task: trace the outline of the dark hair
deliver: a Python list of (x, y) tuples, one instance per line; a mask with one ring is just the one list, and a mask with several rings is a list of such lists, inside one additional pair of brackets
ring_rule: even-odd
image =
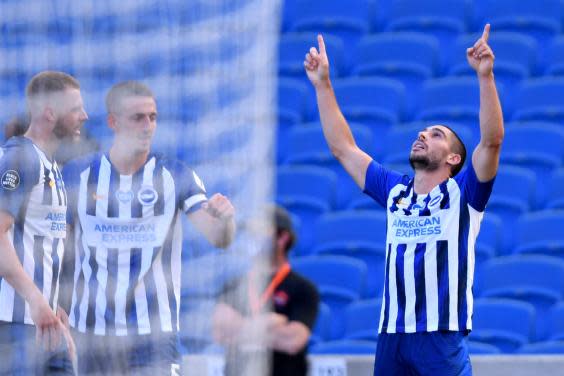
[(106, 97), (106, 108), (108, 113), (114, 112), (116, 104), (124, 97), (139, 96), (149, 97), (154, 98), (153, 93), (148, 86), (138, 81), (125, 81), (117, 84), (112, 87), (108, 93)]
[(290, 236), (290, 241), (286, 244), (285, 252), (286, 256), (294, 245), (296, 240), (296, 235), (293, 226), (292, 220), (289, 213), (283, 208), (277, 205), (274, 209), (274, 220), (276, 227), (276, 233), (277, 237), (284, 232), (288, 232)]
[(465, 145), (462, 140), (456, 132), (451, 128), (445, 125), (442, 125), (451, 131), (454, 136), (454, 142), (451, 143), (451, 148), (453, 152), (460, 155), (461, 159), (460, 163), (452, 166), (451, 169), (451, 176), (454, 177), (460, 172), (464, 165), (466, 159), (467, 153)]
[(36, 75), (31, 79), (26, 88), (26, 97), (28, 100), (38, 95), (63, 91), (67, 89), (80, 89), (80, 84), (75, 78), (63, 72), (55, 71), (45, 71)]

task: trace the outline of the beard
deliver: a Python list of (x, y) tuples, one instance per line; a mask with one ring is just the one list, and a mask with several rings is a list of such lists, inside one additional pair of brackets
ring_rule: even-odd
[(75, 135), (74, 131), (69, 130), (69, 127), (65, 125), (64, 119), (61, 118), (57, 119), (57, 120), (53, 129), (53, 133), (57, 139), (61, 141), (74, 142), (78, 140), (78, 136)]
[(436, 160), (432, 160), (427, 156), (425, 156), (410, 154), (409, 161), (410, 165), (414, 170), (433, 171), (437, 170), (441, 164)]

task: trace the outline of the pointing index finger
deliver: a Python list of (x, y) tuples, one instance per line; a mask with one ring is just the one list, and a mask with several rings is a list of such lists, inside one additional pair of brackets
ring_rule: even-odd
[(490, 23), (486, 24), (483, 31), (482, 38), (485, 42), (487, 42), (489, 38), (490, 28)]
[(319, 51), (321, 55), (325, 55), (326, 54), (326, 50), (323, 38), (321, 34), (318, 34), (317, 38), (318, 40), (319, 47)]

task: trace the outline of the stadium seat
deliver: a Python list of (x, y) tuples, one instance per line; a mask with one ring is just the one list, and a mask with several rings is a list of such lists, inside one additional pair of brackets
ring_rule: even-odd
[(549, 181), (548, 196), (546, 207), (548, 209), (564, 209), (564, 168), (560, 168), (554, 171)]
[(515, 96), (514, 111), (512, 118), (514, 120), (529, 120), (553, 122), (560, 123), (564, 123), (564, 77), (541, 77), (523, 81)]
[(564, 339), (559, 341), (546, 341), (535, 343), (527, 344), (522, 346), (517, 352), (520, 354), (547, 354), (560, 355), (564, 354)]
[(294, 258), (291, 265), (295, 271), (312, 281), (317, 287), (320, 293), (321, 301), (327, 304), (330, 309), (332, 314), (331, 327), (331, 339), (341, 338), (344, 329), (343, 316), (344, 310), (348, 304), (358, 299), (362, 294), (365, 284), (367, 269), (365, 263), (360, 260), (351, 257), (341, 256), (324, 255), (322, 256), (309, 256)]
[(345, 310), (345, 326), (344, 339), (355, 340), (365, 340), (376, 341), (378, 337), (378, 331), (382, 301), (379, 297), (378, 299), (362, 300), (351, 303)]
[(549, 39), (561, 32), (561, 17), (560, 0), (519, 1), (507, 0), (475, 0), (474, 31), (481, 31), (485, 23), (491, 23), (493, 30), (500, 31), (521, 32), (526, 33), (536, 38), (540, 45), (545, 45)]
[(439, 49), (437, 39), (422, 33), (406, 32), (389, 32), (370, 35), (362, 38), (358, 45), (355, 59), (357, 63), (353, 66), (352, 73), (361, 76), (377, 76), (395, 79), (400, 81), (405, 85), (407, 117), (411, 116), (412, 112), (419, 97), (421, 85), (423, 81), (434, 76), (438, 67)]
[[(513, 228), (519, 216), (531, 210), (535, 207), (536, 197), (536, 177), (533, 171), (527, 168), (510, 165), (501, 165), (498, 170), (492, 192), (486, 210), (487, 214), (491, 213), (499, 216), (506, 228)], [(514, 244), (515, 235), (508, 231), (502, 232), (502, 247), (500, 251), (505, 254), (510, 253)]]
[(331, 311), (329, 307), (324, 303), (320, 301), (318, 314), (311, 334), (309, 342), (309, 346), (311, 346), (321, 342), (328, 341), (331, 335)]
[[(480, 284), (482, 287), (480, 297), (492, 297), (517, 299), (531, 303), (536, 309), (540, 318), (546, 316), (550, 307), (560, 300), (564, 299), (564, 260), (552, 257), (540, 255), (512, 255), (514, 256), (499, 257), (486, 262), (482, 267)], [(547, 335), (547, 320), (540, 319), (537, 323), (537, 338), (542, 339)]]
[[(431, 121), (418, 121), (416, 122), (398, 124), (392, 127), (385, 138), (385, 146), (383, 163), (404, 163), (408, 161), (410, 152), (413, 144), (417, 138), (419, 133), (428, 127), (438, 124)], [(452, 122), (448, 122), (443, 124), (454, 130), (461, 139), (465, 145), (469, 155), (477, 143), (475, 135), (471, 128), (467, 126)]]
[(346, 79), (334, 80), (333, 87), (342, 111), (348, 121), (362, 123), (374, 128), (375, 131), (382, 132), (387, 130), (390, 126), (399, 121), (405, 116), (405, 87), (400, 81), (384, 78), (378, 78), (356, 77)]
[(316, 220), (320, 215), (329, 211), (334, 207), (336, 195), (337, 176), (334, 172), (326, 168), (314, 166), (280, 166), (277, 171), (276, 180), (276, 201), (300, 219), (301, 226), (298, 235), (298, 242), (295, 250), (297, 255), (302, 255), (311, 253), (313, 226)]
[(551, 308), (550, 313), (550, 331), (549, 340), (555, 340), (564, 341), (564, 300), (558, 303)]
[[(543, 124), (533, 124), (510, 128), (506, 130), (503, 146), (503, 151), (500, 156), (501, 163), (514, 165), (529, 168), (535, 173), (538, 182), (547, 182), (555, 169), (561, 166), (564, 159), (564, 131), (559, 127), (553, 127)], [(537, 184), (536, 189), (536, 201), (534, 207), (541, 206), (546, 202), (546, 196), (548, 187), (544, 184)]]
[[(303, 64), (306, 53), (313, 47), (318, 48), (317, 39), (317, 34), (309, 32), (302, 32), (300, 33), (285, 33), (280, 36), (278, 47), (278, 74), (283, 77), (287, 77), (298, 78), (304, 80), (306, 75)], [(337, 78), (343, 75), (347, 70), (345, 58), (345, 47), (341, 39), (333, 35), (324, 35), (323, 36), (327, 52), (330, 58), (330, 73), (332, 78)]]
[(308, 87), (301, 81), (292, 79), (278, 78), (277, 100), (278, 120), (278, 126), (283, 130), (288, 128), (288, 127), (303, 121), (306, 111), (306, 97), (308, 94)]
[(445, 77), (426, 81), (423, 86), (422, 91), (422, 96), (419, 109), (416, 115), (416, 120), (423, 120), (427, 122), (442, 123), (448, 123), (453, 122), (468, 126), (475, 130), (479, 123), (479, 90), (478, 83), (475, 77)]
[[(313, 164), (330, 168), (338, 175), (337, 196), (337, 208), (341, 208), (346, 207), (351, 197), (359, 191), (359, 188), (348, 174), (331, 153), (323, 134), (322, 128), (319, 122), (298, 125), (289, 130), (287, 140), (287, 149), (285, 162), (288, 164)], [(376, 158), (378, 154), (373, 142), (373, 132), (369, 127), (355, 123), (349, 123), (357, 144), (366, 152)]]
[(528, 213), (520, 217), (517, 222), (516, 231), (516, 245), (514, 252), (518, 254), (542, 254), (564, 258), (564, 231), (562, 231), (562, 225), (564, 222), (564, 210), (544, 210), (542, 211)]
[(349, 256), (362, 260), (366, 263), (368, 270), (366, 285), (364, 292), (364, 297), (378, 297), (382, 291), (386, 245), (386, 216), (384, 211), (354, 211), (329, 212), (319, 218), (315, 227), (315, 238), (313, 252), (317, 254), (328, 254)]
[(533, 339), (534, 331), (535, 309), (532, 304), (520, 301), (508, 299), (479, 299), (474, 301), (473, 322), (473, 329), (469, 336), (469, 340), (493, 345), (498, 348), (503, 352), (512, 353), (523, 345), (529, 343)]
[(502, 220), (496, 215), (486, 210), (486, 214), (484, 216), (480, 226), (480, 230), (475, 245), (475, 259), (476, 267), (480, 268), (483, 263), (501, 253), (502, 237)]
[(370, 14), (369, 1), (365, 0), (353, 0), (345, 2), (337, 1), (331, 1), (321, 2), (306, 0), (297, 0), (295, 6), (295, 13), (289, 28), (293, 31), (306, 31), (318, 33), (326, 33), (339, 36), (344, 42), (348, 49), (355, 44), (359, 38), (368, 32), (370, 27)]
[(564, 35), (561, 35), (554, 38), (547, 51), (546, 66), (545, 74), (552, 76), (564, 76)]
[(350, 340), (338, 340), (336, 341), (332, 341), (321, 343), (311, 347), (309, 353), (318, 355), (325, 354), (333, 354), (341, 356), (344, 355), (369, 355), (373, 356), (376, 352), (376, 348), (377, 344), (376, 341)]
[(470, 355), (494, 355), (499, 354), (502, 352), (495, 346), (487, 343), (483, 343), (471, 340), (467, 342), (468, 348)]
[(418, 0), (398, 0), (391, 3), (389, 22), (388, 22), (386, 30), (397, 31), (411, 31), (422, 32), (433, 35), (439, 39), (441, 48), (447, 47), (456, 36), (466, 30), (466, 19), (468, 14), (467, 3), (465, 0), (427, 0), (423, 2)]

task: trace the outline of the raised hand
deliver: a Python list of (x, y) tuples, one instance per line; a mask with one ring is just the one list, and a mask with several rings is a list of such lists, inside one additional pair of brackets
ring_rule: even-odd
[(490, 47), (487, 42), (488, 42), (490, 30), (490, 24), (486, 24), (484, 28), (482, 36), (476, 41), (473, 47), (467, 49), (467, 60), (470, 65), (479, 75), (484, 76), (491, 75), (493, 68), (493, 64), (495, 57)]
[(234, 207), (228, 198), (221, 194), (216, 193), (205, 203), (201, 207), (213, 217), (220, 219), (230, 219), (234, 217), (235, 211)]
[(309, 51), (305, 56), (304, 65), (307, 75), (312, 84), (315, 86), (325, 83), (329, 80), (329, 63), (323, 38), (320, 34), (317, 38), (318, 39), (319, 51), (314, 47), (311, 47)]

